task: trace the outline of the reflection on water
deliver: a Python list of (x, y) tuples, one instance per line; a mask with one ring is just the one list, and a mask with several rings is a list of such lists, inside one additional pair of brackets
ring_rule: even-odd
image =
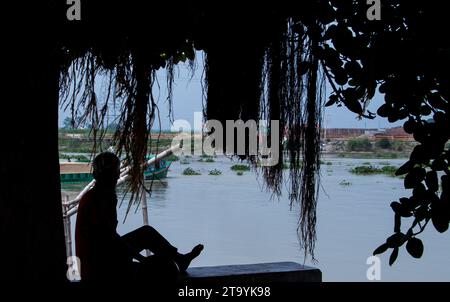
[[(296, 230), (298, 217), (298, 206), (290, 210), (287, 196), (272, 201), (269, 194), (262, 190), (261, 183), (252, 172), (245, 172), (243, 176), (238, 176), (229, 168), (234, 163), (225, 158), (219, 158), (213, 163), (202, 163), (190, 158), (190, 165), (181, 165), (178, 161), (172, 164), (167, 178), (153, 183), (151, 196), (148, 200), (149, 222), (182, 251), (189, 251), (196, 243), (202, 243), (206, 246), (201, 256), (194, 260), (193, 266), (286, 261), (303, 262), (303, 254), (299, 249)], [(351, 167), (369, 161), (350, 159), (330, 159), (332, 165), (322, 165), (322, 187), (318, 208), (318, 238), (316, 249), (317, 266), (322, 270), (324, 281), (366, 281), (367, 259), (375, 248), (382, 243), (393, 232), (393, 215), (389, 206), (390, 202), (410, 193), (405, 191), (401, 179), (381, 175), (369, 176), (356, 176), (347, 172)], [(431, 224), (421, 237), (425, 245), (424, 256), (420, 260), (412, 259), (403, 248), (393, 268), (388, 266), (389, 254), (381, 255), (381, 281), (437, 281), (441, 280), (450, 281), (450, 260), (447, 255), (450, 248), (450, 234), (437, 234)], [(133, 206), (125, 223), (121, 223), (125, 214), (128, 196), (124, 194), (123, 189), (118, 189), (119, 198), (125, 197), (122, 205), (118, 210), (119, 221), (118, 232), (123, 234), (142, 225), (142, 210)], [(79, 185), (64, 185), (62, 189), (74, 196), (83, 188)], [(201, 176), (183, 176), (182, 171), (189, 166), (201, 172)], [(221, 176), (209, 176), (208, 171), (216, 168), (222, 171)], [(404, 160), (390, 160), (390, 164), (399, 166)], [(387, 160), (370, 160), (374, 165)], [(340, 184), (345, 179), (347, 185)], [(306, 265), (313, 265), (307, 260)]]

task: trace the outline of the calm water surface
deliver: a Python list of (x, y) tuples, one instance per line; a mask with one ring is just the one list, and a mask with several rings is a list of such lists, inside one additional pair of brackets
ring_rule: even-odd
[[(286, 193), (279, 200), (270, 198), (270, 194), (262, 190), (262, 181), (252, 172), (246, 172), (241, 177), (229, 169), (235, 163), (225, 158), (216, 158), (214, 163), (203, 163), (192, 157), (189, 165), (181, 165), (179, 161), (173, 163), (166, 179), (154, 182), (151, 196), (148, 200), (149, 223), (158, 230), (182, 252), (189, 251), (196, 243), (203, 243), (205, 248), (201, 256), (194, 260), (191, 266), (202, 266), (287, 261), (304, 262), (303, 254), (300, 250), (297, 237), (298, 207), (290, 208)], [(333, 164), (322, 166), (321, 188), (318, 209), (318, 226), (316, 251), (317, 265), (306, 259), (305, 265), (314, 265), (322, 270), (324, 281), (366, 281), (367, 259), (372, 253), (393, 231), (393, 213), (389, 206), (390, 202), (411, 193), (403, 189), (403, 183), (401, 179), (381, 175), (371, 176), (356, 176), (347, 171), (353, 167), (369, 161), (374, 165), (388, 160), (325, 159)], [(450, 281), (450, 233), (438, 234), (431, 224), (421, 237), (425, 245), (424, 256), (419, 260), (410, 257), (404, 248), (400, 251), (398, 260), (391, 268), (388, 264), (389, 253), (381, 255), (381, 281)], [(133, 207), (123, 224), (127, 200), (125, 195), (124, 204), (118, 209), (119, 223), (118, 232), (124, 234), (142, 225), (142, 213), (140, 208)], [(189, 166), (201, 172), (201, 176), (183, 176), (182, 171)], [(73, 195), (80, 190), (80, 186), (66, 185), (62, 188)], [(210, 176), (207, 171), (218, 168), (223, 173), (219, 176)], [(389, 160), (391, 165), (400, 166), (405, 160)], [(348, 186), (339, 184), (344, 180), (350, 182)], [(76, 220), (72, 217), (72, 227)], [(119, 197), (123, 195), (119, 189)]]

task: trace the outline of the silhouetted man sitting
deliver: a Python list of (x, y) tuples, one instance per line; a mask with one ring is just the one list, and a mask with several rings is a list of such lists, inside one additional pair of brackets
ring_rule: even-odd
[[(97, 155), (93, 162), (93, 175), (96, 181), (95, 186), (84, 195), (80, 201), (77, 216), (75, 237), (76, 241), (76, 253), (80, 260), (80, 271), (82, 280), (119, 280), (123, 279), (128, 280), (138, 277), (143, 278), (147, 274), (171, 273), (167, 271), (184, 272), (192, 260), (200, 254), (203, 248), (201, 244), (195, 246), (188, 254), (181, 254), (160, 234), (153, 228), (149, 226), (144, 226), (120, 237), (116, 230), (117, 224), (117, 207), (116, 184), (120, 174), (120, 162), (117, 156), (109, 152), (105, 152)], [(156, 256), (144, 257), (139, 253), (146, 248)]]

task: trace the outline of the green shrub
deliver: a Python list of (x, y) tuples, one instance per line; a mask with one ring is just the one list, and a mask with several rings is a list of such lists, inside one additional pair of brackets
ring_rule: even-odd
[(393, 146), (390, 140), (386, 138), (384, 138), (376, 142), (376, 146), (379, 148), (384, 149), (391, 149)]
[(237, 171), (237, 173), (235, 173), (239, 176), (241, 176), (245, 173), (242, 171)]
[(372, 145), (369, 139), (367, 138), (361, 138), (359, 139), (352, 139), (347, 142), (347, 146), (348, 150), (353, 152), (370, 151), (372, 150)]

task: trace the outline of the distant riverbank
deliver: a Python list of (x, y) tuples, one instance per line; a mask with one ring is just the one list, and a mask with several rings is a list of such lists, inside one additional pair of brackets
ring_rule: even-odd
[[(328, 139), (322, 143), (321, 147), (323, 155), (341, 158), (370, 159), (385, 159), (408, 158), (411, 151), (417, 143), (412, 141), (403, 141), (384, 139), (378, 140), (368, 137), (361, 137), (346, 139)], [(62, 130), (59, 134), (59, 148), (60, 154), (75, 153), (84, 153), (91, 154), (94, 146), (94, 141), (88, 130), (75, 130), (77, 131)], [(171, 132), (152, 132), (151, 139), (148, 146), (152, 153), (156, 153), (170, 147), (173, 139), (178, 133)], [(97, 141), (97, 150), (107, 150), (112, 143), (113, 139), (113, 132), (106, 132), (100, 145)]]

